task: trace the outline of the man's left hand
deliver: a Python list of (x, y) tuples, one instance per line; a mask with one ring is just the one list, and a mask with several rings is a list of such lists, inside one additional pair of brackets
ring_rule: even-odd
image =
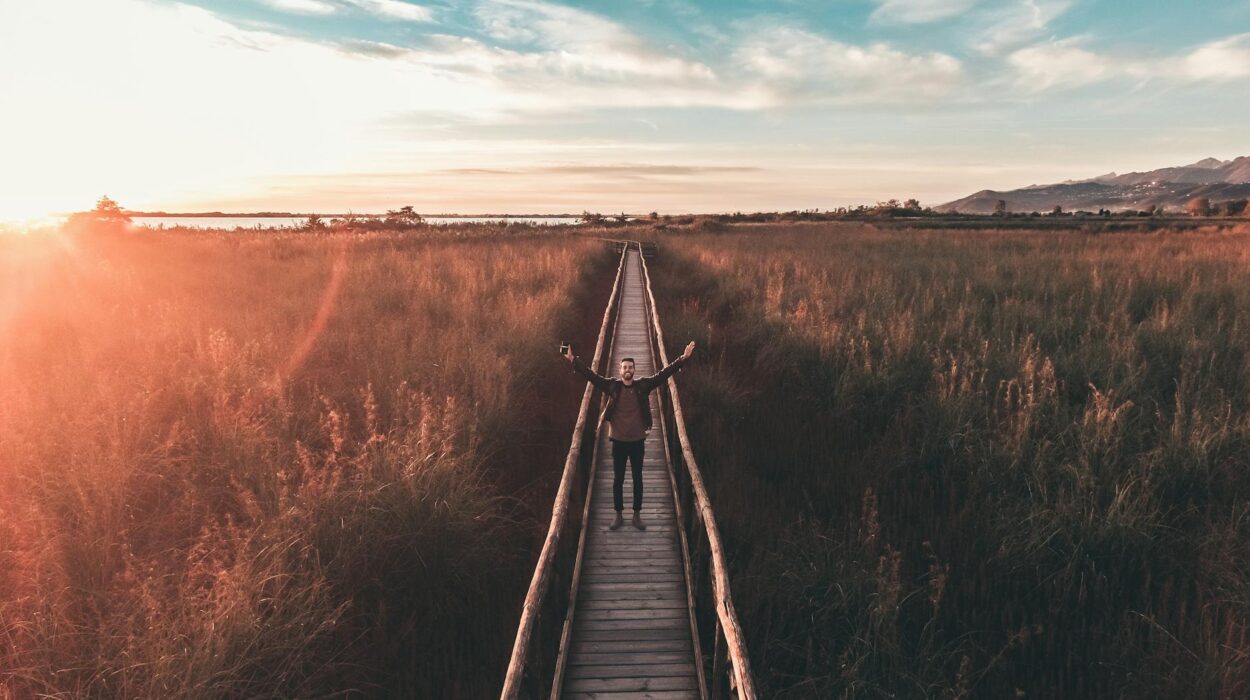
[(682, 358), (684, 360), (690, 358), (692, 354), (695, 347), (695, 341), (690, 341), (686, 347), (683, 353)]

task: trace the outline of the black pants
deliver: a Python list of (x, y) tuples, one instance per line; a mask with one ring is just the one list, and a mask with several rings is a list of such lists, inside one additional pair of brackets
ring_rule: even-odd
[(633, 508), (635, 512), (641, 510), (643, 491), (643, 479), (642, 475), (645, 440), (625, 442), (611, 440), (614, 470), (613, 493), (615, 509), (619, 512), (623, 510), (623, 486), (626, 460), (631, 461), (633, 484)]

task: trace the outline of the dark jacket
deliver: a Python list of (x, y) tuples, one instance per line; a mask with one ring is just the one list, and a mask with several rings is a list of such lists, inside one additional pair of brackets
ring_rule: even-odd
[(611, 421), (620, 392), (624, 390), (637, 391), (644, 429), (650, 430), (652, 426), (651, 408), (648, 398), (650, 392), (662, 385), (664, 381), (682, 368), (686, 361), (680, 356), (656, 374), (634, 379), (631, 385), (626, 386), (621, 378), (600, 376), (585, 365), (575, 355), (573, 365), (575, 370), (602, 391), (607, 399), (599, 419), (599, 424), (606, 420)]

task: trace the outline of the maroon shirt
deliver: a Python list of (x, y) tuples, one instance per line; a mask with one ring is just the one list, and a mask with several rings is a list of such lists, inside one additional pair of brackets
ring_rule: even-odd
[(636, 441), (645, 439), (646, 434), (640, 402), (648, 399), (638, 394), (636, 383), (621, 388), (615, 410), (609, 422), (609, 437), (618, 441)]

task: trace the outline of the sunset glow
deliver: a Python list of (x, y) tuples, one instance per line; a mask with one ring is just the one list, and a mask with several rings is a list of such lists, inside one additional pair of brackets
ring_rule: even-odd
[(467, 3), (325, 0), (239, 0), (195, 3), (166, 0), (48, 0), (0, 5), (0, 63), (23, 68), (0, 72), (0, 92), (7, 102), (0, 134), (0, 220), (24, 219), (89, 207), (103, 192), (134, 209), (377, 211), (407, 203), (423, 211), (702, 211), (817, 208), (911, 196), (934, 204), (986, 187), (1006, 187), (1239, 154), (1250, 138), (1244, 115), (1250, 98), (1250, 6), (1208, 1), (1193, 7), (1090, 8), (1072, 1), (934, 3), (909, 0), (866, 0), (829, 10), (792, 3), (711, 3), (674, 6), (565, 5), (541, 0), (479, 0)]

